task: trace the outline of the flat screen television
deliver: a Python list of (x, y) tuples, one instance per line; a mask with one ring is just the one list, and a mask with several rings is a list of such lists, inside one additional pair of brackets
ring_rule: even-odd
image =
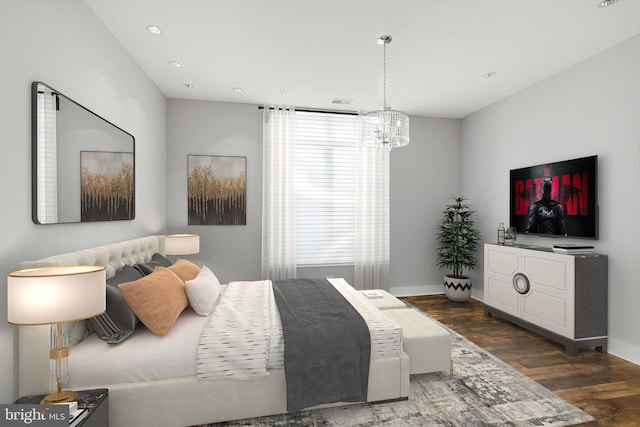
[(597, 167), (598, 156), (585, 157), (510, 170), (510, 226), (516, 228), (518, 234), (531, 234), (555, 237), (569, 237), (591, 239), (598, 239)]

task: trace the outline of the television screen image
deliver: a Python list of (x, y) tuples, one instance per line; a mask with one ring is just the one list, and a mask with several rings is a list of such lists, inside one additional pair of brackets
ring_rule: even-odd
[(598, 156), (592, 156), (510, 170), (510, 226), (515, 228), (519, 234), (531, 234), (556, 237), (572, 237), (594, 239), (598, 239), (597, 168)]

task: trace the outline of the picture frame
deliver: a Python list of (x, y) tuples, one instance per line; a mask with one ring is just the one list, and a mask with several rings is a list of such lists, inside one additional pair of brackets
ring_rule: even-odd
[(188, 155), (188, 225), (246, 225), (246, 173), (247, 161), (246, 157), (234, 156), (200, 155)]
[(80, 157), (81, 175), (80, 180), (81, 206), (81, 222), (125, 220), (133, 220), (135, 216), (135, 185), (134, 152), (80, 151)]

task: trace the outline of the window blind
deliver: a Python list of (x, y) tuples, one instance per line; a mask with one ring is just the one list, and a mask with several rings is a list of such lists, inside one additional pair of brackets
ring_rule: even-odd
[(296, 111), (295, 137), (296, 141), (296, 257), (298, 266), (339, 265), (354, 263), (356, 172), (357, 115), (350, 115)]
[(37, 173), (38, 202), (37, 209), (38, 220), (42, 223), (53, 223), (57, 222), (57, 165), (56, 112), (56, 95), (49, 92), (46, 93), (38, 92), (37, 97), (37, 112), (38, 116), (37, 139), (37, 153), (38, 157), (37, 162), (38, 166)]

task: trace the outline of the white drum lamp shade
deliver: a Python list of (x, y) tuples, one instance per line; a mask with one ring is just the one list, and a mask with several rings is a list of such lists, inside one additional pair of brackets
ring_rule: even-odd
[(165, 236), (165, 254), (168, 255), (181, 256), (199, 254), (199, 248), (200, 236), (196, 234), (173, 234)]
[(104, 266), (54, 266), (56, 267), (36, 268), (16, 271), (9, 273), (7, 281), (8, 315), (8, 322), (17, 325), (33, 325), (59, 323), (84, 319), (104, 313), (106, 306), (106, 272)]

